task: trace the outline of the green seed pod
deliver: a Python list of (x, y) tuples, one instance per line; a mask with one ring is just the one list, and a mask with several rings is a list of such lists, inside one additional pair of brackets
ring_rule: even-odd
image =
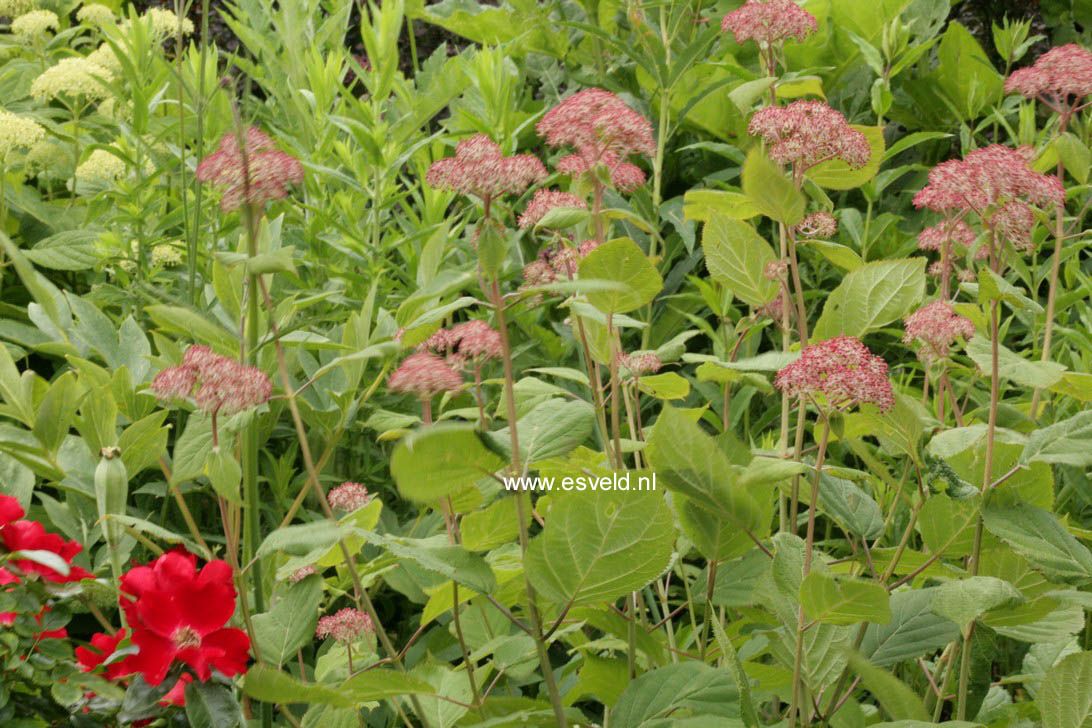
[(107, 545), (113, 549), (117, 548), (117, 542), (120, 526), (107, 520), (106, 515), (125, 515), (128, 490), (128, 475), (121, 457), (120, 449), (116, 447), (106, 447), (101, 450), (101, 458), (95, 472), (95, 482), (96, 498), (101, 526)]

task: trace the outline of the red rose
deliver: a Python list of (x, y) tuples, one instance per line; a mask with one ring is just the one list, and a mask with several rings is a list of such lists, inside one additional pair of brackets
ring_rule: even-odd
[[(20, 520), (6, 524), (0, 532), (5, 547), (10, 551), (38, 550), (52, 552), (71, 564), (72, 558), (83, 549), (76, 541), (66, 541), (57, 534), (47, 533), (41, 523), (34, 521)], [(14, 559), (9, 563), (24, 574), (37, 573), (44, 579), (51, 582), (62, 583), (92, 578), (92, 574), (77, 566), (72, 566), (68, 575), (63, 575), (52, 568), (28, 559)]]

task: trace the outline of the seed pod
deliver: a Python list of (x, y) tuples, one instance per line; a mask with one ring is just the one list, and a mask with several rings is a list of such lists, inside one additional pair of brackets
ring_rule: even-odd
[(100, 522), (107, 545), (112, 549), (117, 549), (120, 528), (118, 524), (110, 522), (105, 518), (109, 515), (125, 515), (128, 491), (128, 475), (121, 457), (120, 449), (116, 447), (106, 447), (101, 449), (101, 458), (95, 472), (95, 490)]

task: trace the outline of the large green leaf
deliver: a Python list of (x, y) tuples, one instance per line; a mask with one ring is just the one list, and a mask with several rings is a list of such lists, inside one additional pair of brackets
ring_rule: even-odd
[[(550, 399), (536, 405), (532, 410), (518, 420), (517, 428), (521, 461), (532, 462), (563, 455), (580, 445), (591, 435), (594, 428), (595, 409), (583, 400)], [(494, 448), (510, 458), (511, 444), (509, 429), (506, 427), (488, 434)]]
[(850, 533), (863, 538), (876, 539), (884, 531), (884, 520), (882, 511), (873, 498), (851, 481), (831, 476), (824, 473), (821, 477), (819, 494), (820, 507), (831, 516)]
[(777, 258), (772, 248), (755, 230), (750, 223), (717, 213), (703, 226), (702, 245), (707, 267), (713, 278), (725, 286), (737, 298), (754, 307), (766, 304), (776, 297), (778, 288), (777, 283), (766, 278), (765, 271), (767, 265), (776, 262)]
[(390, 469), (402, 495), (411, 500), (430, 501), (458, 492), (499, 469), (504, 463), (503, 459), (484, 445), (481, 434), (471, 425), (438, 424), (419, 430), (406, 437), (396, 448), (391, 458)]
[(969, 554), (973, 548), (975, 524), (978, 514), (979, 499), (954, 500), (943, 492), (932, 496), (924, 503), (919, 514), (918, 527), (925, 544), (931, 552), (942, 552), (949, 557), (960, 557)]
[(888, 591), (881, 585), (872, 581), (850, 578), (838, 579), (824, 571), (813, 571), (804, 578), (800, 588), (800, 601), (806, 617), (810, 620), (827, 624), (844, 625), (866, 622), (886, 624), (891, 620)]
[(1092, 465), (1092, 410), (1087, 410), (1069, 418), (1045, 427), (1038, 428), (1030, 433), (1026, 447), (1020, 457), (1020, 463), (1024, 464), (1035, 461), (1084, 467)]
[(612, 290), (590, 291), (585, 294), (589, 302), (605, 314), (629, 313), (651, 302), (663, 287), (662, 278), (645, 253), (630, 238), (619, 238), (604, 243), (592, 251), (580, 262), (579, 275), (582, 280), (600, 280), (627, 285), (626, 290)]
[(269, 611), (252, 617), (255, 638), (263, 663), (280, 666), (300, 648), (312, 641), (318, 616), (318, 610), (323, 594), (323, 579), (317, 575), (311, 575), (289, 586), (275, 602)]
[(1034, 567), (1053, 581), (1083, 585), (1092, 581), (1092, 553), (1069, 533), (1055, 514), (1033, 506), (1023, 504), (1010, 507), (987, 507), (984, 512), (984, 521), (986, 529), (1011, 547)]
[(814, 340), (823, 340), (842, 334), (859, 337), (875, 329), (891, 323), (911, 312), (923, 299), (925, 287), (925, 258), (917, 258), (870, 262), (848, 273), (827, 299), (813, 335)]
[(806, 206), (806, 199), (784, 172), (756, 145), (747, 155), (742, 169), (741, 178), (743, 192), (748, 196), (756, 209), (763, 214), (788, 226), (796, 225), (803, 219)]
[(959, 636), (958, 629), (953, 622), (933, 612), (931, 608), (935, 587), (897, 592), (891, 595), (890, 606), (892, 620), (886, 625), (868, 624), (860, 650), (871, 662), (880, 667), (885, 667), (925, 655), (948, 644)]
[(820, 186), (827, 189), (846, 190), (858, 187), (875, 177), (884, 158), (885, 146), (882, 128), (874, 126), (850, 125), (865, 135), (870, 147), (871, 155), (868, 162), (860, 168), (853, 168), (840, 159), (835, 159), (816, 165), (806, 172), (807, 177)]
[(562, 603), (582, 604), (611, 601), (629, 592), (639, 589), (660, 575), (670, 562), (675, 533), (672, 515), (661, 493), (654, 491), (595, 491), (564, 494), (554, 502), (547, 516), (545, 529), (530, 543), (525, 560), (526, 571), (535, 589), (546, 598)]
[(446, 536), (440, 535), (419, 539), (365, 532), (364, 537), (370, 543), (385, 549), (398, 559), (411, 560), (418, 566), (446, 579), (455, 581), (481, 594), (490, 594), (496, 587), (496, 579), (490, 567), (482, 557), (466, 550), (461, 546), (447, 544)]
[(978, 42), (964, 26), (957, 22), (950, 22), (938, 47), (937, 86), (960, 116), (962, 121), (968, 122), (976, 118), (981, 111), (1000, 99), (1003, 89), (1003, 80)]
[(860, 655), (853, 652), (849, 658), (852, 668), (860, 676), (862, 684), (878, 701), (886, 714), (893, 720), (913, 720), (929, 722), (931, 718), (926, 712), (919, 697), (907, 685), (892, 674), (876, 666)]
[(79, 271), (91, 269), (98, 261), (97, 242), (102, 233), (92, 230), (69, 230), (57, 233), (40, 241), (31, 249), (25, 251), (26, 257), (39, 266), (56, 270)]
[(964, 630), (980, 616), (991, 609), (1013, 605), (1025, 601), (1022, 593), (1006, 581), (995, 577), (983, 576), (973, 576), (965, 579), (948, 582), (938, 587), (934, 592), (932, 607), (934, 612), (952, 621)]
[[(998, 376), (1023, 386), (1035, 388), (1049, 388), (1060, 380), (1065, 371), (1065, 367), (1052, 361), (1034, 361), (1028, 360), (999, 343), (998, 348)], [(967, 354), (978, 367), (984, 376), (989, 377), (992, 370), (992, 350), (990, 341), (982, 336), (976, 335), (967, 343), (966, 350)]]
[(1043, 728), (1092, 728), (1092, 653), (1087, 651), (1070, 655), (1062, 660), (1047, 672), (1036, 699), (1042, 719)]
[(738, 482), (738, 472), (716, 441), (680, 410), (665, 404), (646, 448), (648, 460), (658, 478), (667, 488), (684, 494), (696, 504), (750, 531), (757, 531), (763, 527), (763, 515), (756, 498), (760, 491), (754, 494)]
[(653, 670), (630, 682), (620, 697), (610, 719), (611, 724), (631, 728), (659, 728), (673, 725), (672, 715), (680, 712), (685, 715), (702, 716), (710, 719), (707, 725), (730, 725), (742, 719), (740, 707), (740, 691), (731, 671), (727, 669), (716, 669), (696, 661), (686, 661)]
[(234, 691), (226, 686), (211, 682), (193, 681), (185, 686), (185, 713), (191, 728), (235, 728), (244, 724), (245, 720), (240, 706), (235, 697)]

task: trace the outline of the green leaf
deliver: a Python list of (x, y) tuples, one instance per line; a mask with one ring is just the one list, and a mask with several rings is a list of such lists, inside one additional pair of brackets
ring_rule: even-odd
[(1024, 464), (1036, 461), (1084, 467), (1092, 466), (1092, 411), (1084, 411), (1063, 421), (1033, 430), (1028, 437), (1028, 442), (1018, 461)]
[(579, 225), (591, 218), (588, 210), (583, 208), (558, 206), (553, 208), (546, 212), (535, 226), (536, 229), (560, 230)]
[(882, 585), (861, 579), (847, 578), (839, 579), (823, 571), (813, 571), (805, 577), (800, 587), (799, 596), (806, 618), (817, 622), (839, 625), (855, 624), (859, 622), (888, 623), (891, 618), (888, 592)]
[(702, 507), (732, 521), (738, 526), (754, 532), (763, 526), (763, 516), (755, 497), (745, 486), (738, 482), (738, 476), (725, 453), (711, 437), (681, 411), (665, 403), (646, 448), (647, 458), (658, 479), (670, 489), (682, 493)]
[(291, 525), (274, 530), (263, 540), (256, 552), (256, 556), (263, 557), (278, 552), (296, 556), (303, 556), (318, 550), (325, 551), (338, 542), (344, 533), (343, 529), (327, 520), (323, 519), (307, 523)]
[(230, 450), (225, 448), (213, 448), (209, 453), (205, 465), (205, 473), (209, 479), (216, 493), (220, 496), (233, 503), (241, 503), (240, 490), (242, 474), (241, 467)]
[[(1065, 370), (1065, 366), (1049, 361), (1030, 361), (999, 343), (998, 348), (998, 373), (1001, 378), (1009, 380), (1019, 385), (1034, 388), (1049, 388), (1060, 380)], [(978, 367), (982, 374), (988, 378), (992, 369), (992, 353), (990, 341), (982, 336), (976, 335), (968, 343), (966, 349), (967, 354)]]
[(495, 278), (503, 266), (508, 252), (508, 241), (502, 229), (498, 229), (497, 225), (484, 222), (479, 225), (479, 234), (477, 242), (478, 256), (482, 271), (491, 278)]
[(831, 476), (824, 473), (821, 477), (819, 493), (820, 506), (850, 533), (863, 538), (874, 539), (884, 532), (884, 520), (882, 511), (874, 499), (851, 481)]
[(438, 424), (416, 431), (402, 440), (391, 457), (390, 470), (403, 497), (419, 501), (431, 501), (451, 494), (470, 486), (499, 469), (505, 462), (483, 444), (481, 436), (472, 425)]
[[(351, 707), (354, 701), (341, 690), (324, 685), (303, 682), (275, 668), (261, 664), (255, 664), (250, 666), (243, 680), (243, 693), (259, 701), (281, 704), (303, 703), (310, 704), (328, 704), (343, 707)], [(377, 669), (364, 674), (395, 675), (394, 671)]]
[(989, 532), (1006, 543), (1027, 560), (1032, 566), (1053, 581), (1081, 585), (1092, 582), (1092, 553), (1069, 533), (1054, 513), (1022, 503), (1012, 507), (1000, 507), (988, 506), (984, 512), (984, 525)]
[(57, 233), (41, 240), (32, 249), (24, 251), (28, 259), (40, 266), (56, 270), (75, 271), (90, 270), (98, 261), (97, 242), (102, 233), (92, 230), (69, 230)]
[(1009, 282), (984, 265), (979, 272), (976, 292), (973, 284), (966, 283), (961, 286), (971, 292), (975, 292), (977, 302), (982, 305), (986, 304), (992, 301), (1002, 301), (1011, 305), (1016, 310), (1029, 310), (1035, 313), (1043, 313), (1043, 308), (1037, 302), (1027, 296), (1024, 291)]
[(973, 548), (975, 526), (979, 511), (979, 504), (977, 496), (973, 499), (955, 500), (943, 492), (929, 497), (923, 505), (919, 514), (918, 526), (923, 541), (930, 552), (943, 554), (951, 558), (957, 558), (969, 554)]
[(1067, 172), (1082, 185), (1088, 182), (1090, 164), (1092, 164), (1092, 153), (1084, 143), (1072, 133), (1067, 131), (1055, 138), (1053, 145)]
[(190, 552), (198, 555), (207, 560), (213, 558), (208, 551), (193, 541), (163, 527), (146, 520), (126, 515), (109, 515), (108, 519), (116, 521), (133, 530), (164, 542), (172, 544), (182, 544)]
[[(580, 445), (593, 433), (595, 418), (595, 409), (583, 400), (550, 399), (536, 405), (532, 410), (518, 420), (517, 432), (521, 460), (532, 462), (563, 455)], [(511, 455), (510, 430), (506, 427), (487, 434), (495, 449), (509, 459)]]
[(741, 179), (743, 192), (749, 197), (759, 212), (788, 226), (796, 225), (804, 218), (806, 199), (781, 169), (756, 145), (748, 154), (743, 165)]
[(1036, 699), (1042, 720), (1042, 728), (1092, 728), (1092, 652), (1085, 651), (1070, 655), (1064, 658), (1046, 673)]
[(871, 155), (868, 162), (860, 168), (854, 168), (837, 158), (816, 165), (805, 173), (808, 178), (823, 188), (837, 190), (846, 190), (859, 187), (875, 177), (884, 158), (885, 144), (882, 128), (873, 126), (849, 125), (864, 134), (870, 147)]
[(886, 667), (923, 656), (943, 647), (959, 637), (958, 628), (949, 620), (934, 613), (931, 609), (935, 588), (928, 588), (896, 592), (891, 595), (890, 604), (892, 619), (885, 625), (869, 624), (861, 645), (861, 651), (874, 664), (880, 667)]
[(157, 304), (145, 307), (144, 311), (155, 324), (166, 330), (197, 341), (223, 352), (238, 352), (239, 342), (237, 336), (200, 313), (184, 307)]
[[(704, 557), (710, 560), (727, 561), (740, 557), (752, 549), (754, 545), (749, 536), (732, 521), (697, 505), (681, 494), (676, 493), (673, 501), (682, 531)], [(766, 537), (768, 529), (762, 529), (752, 535), (758, 538)], [(768, 500), (772, 515), (773, 500)], [(719, 588), (723, 586), (719, 580), (714, 585)]]
[(776, 262), (777, 258), (772, 248), (755, 230), (752, 224), (715, 213), (703, 228), (702, 245), (707, 267), (712, 277), (731, 291), (734, 296), (754, 307), (766, 304), (776, 297), (778, 288), (777, 283), (765, 278), (766, 265)]
[(984, 613), (996, 608), (1011, 606), (1024, 602), (1025, 598), (1020, 591), (1006, 581), (995, 577), (983, 576), (973, 576), (965, 579), (948, 582), (935, 589), (932, 607), (934, 612), (949, 619), (957, 624), (964, 633), (969, 625)]
[(318, 617), (318, 609), (323, 596), (323, 581), (320, 576), (313, 574), (288, 587), (267, 612), (253, 616), (252, 621), (258, 649), (264, 663), (280, 666), (301, 648), (313, 640)]
[(353, 675), (338, 687), (339, 694), (350, 696), (353, 702), (358, 704), (390, 698), (402, 695), (417, 694), (431, 695), (435, 692), (434, 688), (426, 682), (410, 675), (393, 670), (373, 669)]
[(525, 558), (525, 566), (529, 579), (539, 594), (558, 603), (586, 604), (612, 601), (625, 594), (639, 589), (660, 575), (669, 566), (675, 535), (673, 520), (662, 494), (654, 491), (594, 491), (567, 493), (551, 506), (544, 530), (532, 540)]
[(641, 249), (630, 238), (617, 238), (601, 245), (590, 253), (580, 262), (579, 275), (582, 280), (599, 280), (625, 284), (628, 288), (623, 291), (589, 291), (586, 295), (589, 302), (604, 314), (628, 313), (650, 303), (663, 287), (663, 281), (655, 267)]
[(741, 721), (740, 691), (732, 672), (727, 669), (717, 669), (692, 660), (662, 667), (644, 674), (630, 682), (619, 698), (617, 704), (610, 717), (610, 724), (630, 728), (659, 728), (675, 723), (670, 720), (674, 714), (703, 716), (716, 719), (711, 725), (732, 725), (734, 721)]
[(937, 87), (945, 95), (964, 122), (970, 122), (983, 110), (1000, 99), (1003, 89), (1003, 79), (993, 67), (988, 57), (979, 44), (967, 29), (958, 22), (950, 22), (938, 46)]
[(235, 698), (234, 692), (226, 686), (211, 682), (192, 681), (185, 686), (185, 712), (191, 728), (235, 728), (244, 724), (244, 718), (241, 708)]
[(850, 247), (833, 242), (818, 240), (811, 240), (806, 243), (807, 247), (816, 250), (832, 264), (848, 271), (853, 271), (861, 267), (864, 263), (859, 254)]
[(79, 403), (79, 398), (83, 390), (78, 383), (74, 372), (68, 370), (54, 381), (39, 406), (34, 422), (33, 433), (46, 449), (55, 453), (68, 434)]
[(851, 653), (848, 659), (852, 668), (860, 677), (863, 685), (879, 702), (885, 713), (894, 720), (914, 720), (931, 722), (930, 717), (926, 712), (919, 697), (907, 685), (892, 674), (876, 666), (859, 654)]
[(212, 449), (212, 435), (211, 418), (203, 415), (189, 417), (183, 434), (175, 441), (172, 462), (171, 483), (185, 482), (205, 473), (205, 464)]
[[(514, 541), (518, 536), (519, 528), (517, 516), (516, 499), (511, 497), (503, 497), (484, 509), (467, 514), (459, 521), (463, 547), (470, 551), (488, 551)], [(532, 514), (528, 511), (525, 518), (529, 522)]]
[(169, 411), (165, 409), (160, 409), (129, 425), (118, 438), (118, 444), (128, 473), (133, 477), (146, 468), (155, 465), (165, 452), (168, 440), (169, 429), (163, 425)]
[(891, 323), (910, 313), (923, 299), (925, 288), (925, 258), (917, 258), (870, 262), (848, 273), (826, 300), (812, 337), (816, 341), (828, 339), (842, 334), (859, 337), (875, 329)]
[(663, 400), (671, 400), (684, 399), (690, 394), (690, 384), (688, 380), (673, 371), (660, 374), (640, 377), (637, 382), (640, 391), (655, 398)]
[(447, 544), (446, 536), (440, 535), (424, 539), (418, 539), (365, 532), (362, 536), (370, 543), (385, 549), (397, 558), (411, 560), (423, 569), (459, 583), (481, 594), (491, 594), (496, 587), (496, 580), (490, 567), (480, 556), (471, 553), (460, 546)]
[(683, 213), (685, 220), (707, 222), (717, 214), (737, 219), (749, 219), (760, 214), (753, 202), (749, 197), (739, 192), (705, 189), (688, 190), (684, 195)]

